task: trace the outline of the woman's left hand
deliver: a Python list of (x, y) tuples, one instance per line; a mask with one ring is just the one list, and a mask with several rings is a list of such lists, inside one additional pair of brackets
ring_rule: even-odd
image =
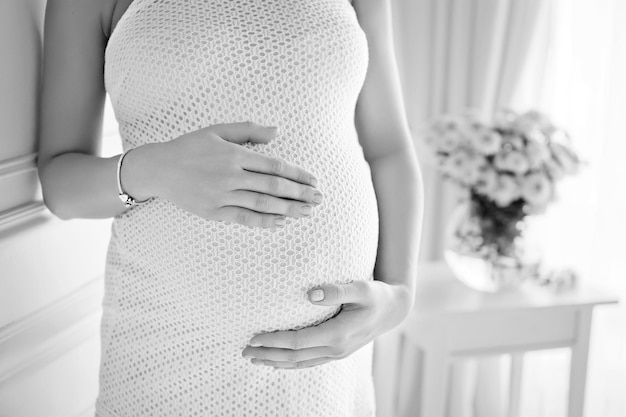
[(254, 336), (250, 341), (250, 345), (243, 350), (243, 357), (251, 359), (252, 363), (287, 369), (297, 369), (315, 366), (334, 360), (345, 358), (371, 341), (376, 337), (401, 323), (411, 310), (413, 302), (413, 296), (405, 286), (389, 284), (378, 280), (356, 281), (346, 284), (335, 284), (319, 286), (310, 290), (308, 294), (311, 303), (322, 306), (341, 305), (341, 309), (337, 315), (318, 325), (297, 330), (272, 332)]

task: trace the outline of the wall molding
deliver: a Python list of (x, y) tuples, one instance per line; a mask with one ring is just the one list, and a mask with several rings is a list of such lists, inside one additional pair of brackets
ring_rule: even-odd
[(16, 175), (35, 170), (37, 170), (37, 153), (32, 153), (25, 155), (16, 157), (5, 160), (0, 160), (0, 180)]
[(0, 387), (9, 380), (19, 375), (35, 372), (40, 368), (60, 357), (89, 339), (98, 335), (100, 319), (102, 298), (104, 293), (103, 276), (90, 281), (71, 293), (48, 306), (36, 312), (22, 318), (0, 329)]
[(46, 207), (43, 201), (37, 201), (25, 204), (24, 204), (3, 212), (0, 212), (0, 231), (1, 231), (16, 224), (31, 220), (42, 214), (46, 211)]
[[(21, 222), (31, 220), (39, 215), (45, 210), (45, 206), (42, 200), (35, 200), (9, 209), (4, 211), (0, 211), (0, 231)], [(20, 156), (4, 160), (0, 160), (0, 181), (7, 180), (10, 178), (30, 173), (38, 170), (37, 161), (38, 153), (31, 153), (29, 154)]]

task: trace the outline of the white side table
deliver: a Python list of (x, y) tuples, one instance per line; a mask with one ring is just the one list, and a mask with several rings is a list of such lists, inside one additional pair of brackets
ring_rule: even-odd
[[(517, 291), (499, 294), (486, 294), (469, 289), (456, 280), (446, 265), (442, 263), (421, 265), (414, 310), (403, 324), (376, 340), (374, 369), (379, 417), (445, 417), (450, 362), (460, 357), (502, 354), (512, 354), (510, 405), (509, 417), (517, 417), (519, 397), (522, 356), (525, 351), (569, 347), (572, 353), (569, 382), (568, 417), (579, 417), (583, 416), (588, 351), (592, 311), (595, 305), (617, 303), (615, 298), (589, 288), (582, 287), (568, 293), (554, 294), (546, 289), (528, 285)], [(401, 349), (418, 349), (422, 351), (421, 377), (416, 380), (409, 369), (396, 361), (401, 356)], [(396, 404), (400, 390), (416, 398), (417, 409), (398, 409)]]

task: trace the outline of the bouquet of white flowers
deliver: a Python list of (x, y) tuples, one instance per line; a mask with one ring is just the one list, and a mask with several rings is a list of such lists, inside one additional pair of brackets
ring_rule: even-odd
[(426, 138), (427, 142), (435, 151), (438, 161), (438, 166), (446, 178), (493, 202), (498, 207), (507, 207), (514, 203), (521, 205), (529, 212), (543, 212), (554, 196), (554, 184), (566, 175), (575, 173), (579, 168), (581, 161), (571, 147), (570, 139), (566, 132), (555, 127), (544, 114), (532, 110), (520, 115), (510, 111), (501, 111), (491, 125), (482, 122), (476, 117), (469, 113), (463, 116), (444, 115), (435, 120)]
[(495, 263), (505, 258), (512, 259), (520, 258), (514, 243), (520, 235), (521, 221), (529, 214), (543, 213), (548, 205), (555, 197), (555, 183), (565, 176), (577, 172), (582, 163), (572, 148), (568, 134), (552, 124), (546, 115), (533, 110), (522, 114), (507, 110), (499, 112), (491, 123), (484, 122), (470, 112), (463, 115), (442, 115), (433, 121), (426, 134), (426, 141), (434, 152), (438, 167), (445, 178), (468, 190), (472, 215), (475, 221), (472, 228), (468, 222), (457, 230), (457, 252), (473, 253)]

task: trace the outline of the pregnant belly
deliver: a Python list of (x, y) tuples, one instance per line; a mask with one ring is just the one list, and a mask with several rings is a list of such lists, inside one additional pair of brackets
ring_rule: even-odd
[(319, 178), (324, 202), (314, 209), (311, 218), (287, 218), (285, 227), (272, 229), (251, 228), (233, 223), (202, 219), (181, 209), (166, 200), (158, 199), (131, 209), (114, 221), (107, 265), (107, 278), (110, 296), (117, 298), (113, 303), (118, 321), (131, 320), (136, 323), (157, 321), (165, 326), (169, 323), (172, 327), (189, 326), (200, 331), (210, 332), (219, 338), (232, 340), (240, 345), (259, 332), (300, 328), (316, 324), (334, 315), (338, 308), (312, 305), (307, 299), (307, 291), (317, 285), (372, 279), (378, 243), (378, 210), (368, 165), (357, 156), (313, 171)]

